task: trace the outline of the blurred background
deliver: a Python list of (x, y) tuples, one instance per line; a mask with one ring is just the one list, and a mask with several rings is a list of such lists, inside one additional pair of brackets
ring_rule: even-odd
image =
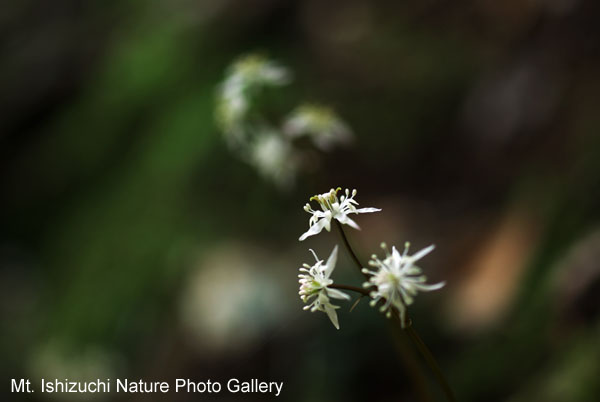
[[(600, 393), (600, 201), (600, 74), (600, 3), (592, 0), (485, 1), (244, 1), (87, 1), (8, 1), (0, 15), (0, 165), (0, 319), (2, 323), (0, 345), (3, 400), (164, 400), (163, 394), (10, 395), (9, 378), (54, 379), (121, 378), (172, 381), (176, 378), (222, 381), (232, 378), (284, 381), (282, 401), (443, 400), (438, 387), (409, 344), (365, 301), (349, 314), (349, 302), (339, 310), (341, 330), (336, 332), (324, 313), (306, 313), (298, 296), (297, 269), (304, 262), (312, 262), (309, 246), (325, 259), (338, 239), (334, 230), (300, 243), (296, 239), (308, 228), (308, 215), (301, 209), (311, 195), (339, 186), (357, 188), (360, 205), (383, 208), (383, 212), (356, 217), (363, 230), (348, 233), (363, 261), (378, 250), (380, 241), (399, 246), (410, 239), (414, 251), (433, 243), (438, 247), (420, 263), (431, 282), (446, 280), (444, 290), (420, 295), (410, 312), (415, 326), (438, 359), (460, 401), (594, 401)], [(214, 120), (216, 90), (231, 62), (243, 53), (259, 51), (292, 69), (294, 77), (277, 102), (283, 113), (301, 100), (327, 103), (353, 128), (354, 144), (325, 152), (316, 150), (315, 163), (284, 192), (229, 149)], [(343, 251), (333, 277), (340, 283), (361, 284), (350, 257)], [(170, 393), (167, 399), (182, 402), (213, 397), (205, 394)], [(414, 368), (422, 365), (425, 381), (414, 383)], [(222, 392), (215, 400), (240, 400), (242, 396)], [(244, 400), (266, 399), (251, 393)]]

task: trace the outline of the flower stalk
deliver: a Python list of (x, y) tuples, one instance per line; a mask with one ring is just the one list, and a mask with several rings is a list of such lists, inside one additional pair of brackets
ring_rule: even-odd
[[(351, 247), (346, 235), (342, 226), (339, 222), (336, 221), (336, 225), (338, 229), (346, 249), (350, 255), (354, 262), (358, 268), (360, 273), (368, 280), (369, 276), (363, 272), (362, 271), (362, 267), (363, 267), (358, 258)], [(367, 291), (367, 296), (369, 295)]]
[[(399, 322), (401, 327), (411, 340), (419, 352), (434, 375), (449, 402), (457, 402), (453, 392), (450, 386), (433, 355), (412, 325), (411, 319), (406, 314), (402, 322), (397, 311), (393, 316)], [(340, 223), (336, 222), (344, 244), (360, 272), (368, 277), (363, 271), (363, 266), (350, 245), (346, 235)], [(361, 294), (370, 297), (370, 293), (367, 289), (362, 289)], [(348, 289), (353, 287), (349, 287), (342, 285), (331, 285), (334, 286), (344, 286), (343, 288), (348, 290), (359, 291), (356, 289)]]
[(413, 342), (423, 357), (429, 367), (434, 374), (445, 395), (449, 402), (455, 402), (457, 401), (451, 388), (432, 353), (418, 334), (411, 324), (410, 319), (408, 319), (409, 323), (403, 323), (405, 331)]
[[(354, 305), (363, 297), (369, 297), (371, 307), (380, 306), (379, 310), (389, 318), (393, 318), (394, 325), (398, 325), (411, 340), (431, 370), (449, 402), (456, 402), (453, 392), (433, 355), (413, 327), (407, 312), (408, 306), (412, 304), (418, 292), (433, 291), (442, 288), (446, 283), (427, 284), (427, 278), (415, 263), (433, 250), (433, 244), (409, 256), (409, 242), (405, 243), (404, 253), (400, 253), (393, 245), (391, 252), (383, 242), (385, 257), (381, 258), (374, 254), (369, 262), (370, 269), (363, 265), (351, 246), (344, 230), (343, 224), (360, 231), (358, 224), (348, 215), (379, 212), (379, 208), (357, 208), (358, 203), (354, 198), (357, 193), (356, 189), (351, 192), (347, 189), (338, 197), (341, 187), (325, 193), (316, 195), (309, 199), (318, 203), (322, 210), (314, 210), (308, 202), (303, 209), (310, 214), (309, 229), (298, 239), (301, 241), (318, 234), (324, 229), (330, 231), (332, 220), (335, 223), (345, 247), (359, 271), (366, 280), (361, 288), (353, 286), (334, 283), (330, 276), (337, 260), (337, 244), (325, 265), (314, 253), (316, 264), (312, 266), (306, 264), (300, 270), (300, 295), (304, 302), (309, 303), (304, 309), (326, 312), (334, 326), (339, 329), (338, 319), (334, 309), (340, 308), (331, 304), (329, 298), (347, 299), (351, 298), (340, 290), (352, 291), (361, 294)], [(429, 399), (426, 390), (422, 389), (423, 384), (421, 371), (411, 364), (409, 372), (415, 378), (420, 398), (424, 400)], [(403, 358), (406, 362), (407, 349), (403, 348)]]

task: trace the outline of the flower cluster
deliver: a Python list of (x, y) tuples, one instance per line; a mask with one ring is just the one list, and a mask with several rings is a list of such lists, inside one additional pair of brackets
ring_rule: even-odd
[(348, 225), (360, 231), (360, 226), (347, 215), (352, 214), (369, 213), (381, 211), (381, 209), (375, 208), (363, 208), (357, 209), (358, 202), (354, 198), (358, 191), (354, 189), (351, 194), (347, 188), (345, 194), (338, 198), (338, 194), (341, 190), (340, 186), (336, 189), (332, 189), (328, 192), (311, 197), (309, 201), (316, 201), (322, 210), (313, 210), (309, 203), (305, 205), (304, 210), (312, 215), (309, 221), (309, 230), (302, 235), (298, 240), (302, 241), (311, 236), (318, 234), (324, 229), (330, 232), (331, 226), (331, 220), (334, 219), (338, 221), (342, 224)]
[[(372, 270), (361, 266), (361, 271), (369, 280), (362, 285), (366, 290), (349, 286), (342, 287), (370, 295), (371, 300), (370, 305), (375, 306), (381, 303), (380, 310), (390, 317), (397, 312), (403, 327), (407, 324), (406, 315), (407, 307), (413, 303), (415, 297), (419, 291), (433, 291), (443, 287), (445, 283), (427, 284), (427, 278), (415, 263), (433, 250), (434, 245), (427, 247), (412, 255), (408, 255), (409, 243), (405, 243), (405, 248), (402, 254), (393, 246), (390, 253), (386, 245), (382, 243), (382, 247), (386, 253), (385, 258), (380, 259), (374, 254), (369, 262)], [(338, 319), (335, 311), (338, 307), (331, 304), (330, 298), (349, 299), (348, 295), (334, 288), (333, 281), (330, 276), (337, 260), (337, 245), (325, 265), (311, 249), (317, 262), (313, 267), (305, 264), (300, 273), (300, 296), (305, 303), (311, 302), (304, 309), (326, 312), (335, 327), (339, 329)], [(377, 208), (357, 208), (358, 203), (354, 198), (358, 192), (346, 189), (343, 195), (338, 197), (341, 187), (312, 197), (309, 201), (316, 201), (322, 209), (314, 211), (308, 202), (303, 209), (310, 213), (309, 230), (300, 237), (300, 241), (319, 233), (324, 229), (330, 231), (332, 218), (355, 229), (360, 229), (357, 223), (347, 215), (353, 214), (368, 213), (382, 211)]]
[(292, 186), (298, 173), (311, 165), (308, 161), (319, 157), (308, 153), (307, 147), (300, 147), (294, 142), (299, 138), (305, 136), (311, 138), (316, 147), (323, 151), (328, 151), (336, 144), (348, 143), (352, 137), (350, 128), (327, 107), (308, 105), (298, 107), (279, 123), (270, 121), (265, 114), (261, 113), (259, 99), (264, 90), (271, 88), (280, 88), (291, 82), (292, 75), (289, 69), (261, 55), (251, 54), (239, 58), (228, 68), (227, 73), (217, 92), (215, 119), (231, 150), (247, 163), (255, 168), (262, 177), (274, 183), (284, 190)]
[(336, 245), (324, 266), (323, 261), (319, 259), (312, 249), (311, 251), (316, 261), (315, 265), (304, 264), (300, 271), (305, 273), (298, 274), (300, 286), (299, 294), (304, 303), (311, 303), (304, 307), (304, 311), (310, 309), (311, 312), (322, 311), (326, 313), (337, 330), (339, 326), (336, 310), (340, 307), (334, 305), (330, 302), (330, 298), (343, 299), (351, 299), (348, 295), (336, 289), (328, 287), (334, 283), (330, 277), (335, 267), (337, 260), (338, 247)]
[(366, 288), (375, 288), (370, 293), (371, 300), (370, 305), (374, 306), (382, 300), (383, 304), (380, 308), (380, 312), (386, 312), (387, 318), (391, 317), (394, 307), (399, 312), (402, 325), (405, 325), (407, 306), (413, 303), (415, 297), (419, 291), (430, 291), (442, 288), (445, 283), (439, 283), (431, 285), (425, 283), (427, 279), (419, 267), (414, 264), (433, 250), (433, 245), (425, 248), (413, 255), (408, 255), (409, 243), (407, 242), (403, 253), (401, 255), (394, 246), (391, 253), (387, 249), (386, 245), (382, 243), (382, 247), (386, 252), (386, 256), (382, 261), (374, 254), (368, 264), (377, 269), (373, 271), (363, 267), (362, 272), (370, 276), (369, 280), (362, 285)]
[(307, 104), (301, 106), (294, 110), (283, 125), (283, 129), (284, 133), (292, 138), (297, 138), (303, 136), (308, 136), (319, 149), (326, 151), (330, 150), (337, 142), (342, 144), (349, 143), (352, 139), (352, 133), (347, 124), (343, 121), (329, 108), (323, 106), (311, 104)]
[(251, 105), (252, 97), (261, 87), (274, 87), (286, 85), (291, 81), (291, 75), (288, 69), (260, 55), (252, 54), (240, 58), (230, 66), (227, 76), (219, 88), (217, 99), (217, 122), (231, 145), (238, 145), (244, 141), (244, 122)]

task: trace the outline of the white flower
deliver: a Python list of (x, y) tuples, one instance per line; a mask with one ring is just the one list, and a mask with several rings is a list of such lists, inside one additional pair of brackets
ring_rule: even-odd
[(375, 306), (382, 299), (384, 303), (380, 308), (381, 312), (387, 311), (387, 316), (391, 317), (392, 309), (396, 308), (400, 314), (402, 325), (404, 325), (407, 306), (413, 303), (413, 297), (417, 295), (418, 291), (430, 291), (442, 288), (446, 284), (443, 282), (430, 285), (426, 284), (426, 276), (422, 275), (422, 271), (414, 263), (435, 249), (433, 245), (421, 250), (412, 256), (408, 255), (409, 244), (407, 241), (403, 255), (393, 246), (391, 255), (384, 244), (381, 245), (386, 251), (386, 258), (382, 261), (374, 254), (368, 264), (379, 269), (373, 272), (363, 267), (363, 273), (371, 275), (370, 280), (362, 285), (367, 288), (375, 286), (376, 290), (369, 293), (372, 299), (371, 306)]
[(232, 83), (227, 79), (221, 87), (217, 102), (216, 116), (217, 122), (231, 145), (236, 145), (243, 141), (243, 121), (249, 108), (249, 102), (243, 91), (243, 87)]
[(284, 85), (290, 82), (291, 75), (288, 69), (271, 60), (261, 55), (255, 54), (250, 54), (240, 58), (231, 66), (229, 79), (235, 81), (240, 85), (247, 86), (257, 85), (278, 86)]
[(291, 74), (286, 68), (260, 55), (252, 54), (240, 58), (230, 66), (226, 77), (218, 89), (216, 114), (217, 122), (223, 131), (231, 145), (240, 145), (244, 139), (244, 121), (251, 105), (251, 95), (259, 88), (265, 86), (281, 86), (290, 82)]
[(337, 330), (339, 326), (336, 310), (339, 306), (332, 305), (329, 298), (344, 299), (349, 300), (350, 296), (336, 289), (327, 287), (334, 283), (330, 276), (336, 266), (338, 249), (336, 244), (325, 265), (323, 265), (323, 260), (319, 260), (316, 254), (311, 250), (316, 260), (316, 264), (312, 265), (304, 264), (300, 271), (305, 273), (299, 275), (300, 288), (299, 293), (302, 300), (306, 303), (311, 302), (302, 309), (306, 310), (310, 309), (311, 312), (322, 311), (326, 313)]
[(309, 237), (317, 234), (321, 232), (323, 228), (330, 232), (332, 218), (343, 224), (346, 224), (356, 229), (360, 230), (358, 224), (348, 217), (349, 214), (370, 213), (380, 211), (382, 209), (374, 208), (363, 208), (357, 209), (358, 202), (353, 199), (357, 192), (353, 189), (351, 197), (348, 189), (345, 190), (345, 194), (338, 199), (337, 193), (342, 189), (338, 187), (337, 189), (332, 189), (327, 193), (316, 195), (310, 198), (310, 201), (316, 200), (321, 207), (321, 211), (312, 209), (309, 203), (305, 205), (304, 210), (312, 214), (309, 223), (309, 230), (298, 239), (302, 241)]
[(281, 188), (286, 188), (291, 186), (294, 182), (299, 165), (299, 159), (288, 140), (282, 137), (272, 130), (266, 129), (259, 132), (249, 146), (249, 161), (258, 171), (262, 176), (273, 181), (277, 185)]
[(260, 86), (280, 86), (288, 84), (291, 79), (291, 75), (288, 69), (261, 55), (255, 54), (251, 54), (238, 58), (229, 68), (228, 73), (223, 85), (223, 88), (230, 91), (235, 88), (242, 91)]
[(294, 138), (306, 135), (310, 137), (317, 147), (325, 151), (330, 150), (335, 143), (349, 143), (353, 137), (350, 129), (345, 122), (340, 119), (333, 111), (326, 107), (307, 104), (299, 107), (292, 112), (283, 125), (283, 130), (289, 137)]

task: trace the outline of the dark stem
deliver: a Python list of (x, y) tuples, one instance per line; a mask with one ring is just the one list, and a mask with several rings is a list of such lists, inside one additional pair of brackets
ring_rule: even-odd
[(367, 280), (370, 279), (368, 275), (362, 272), (363, 266), (350, 245), (345, 233), (341, 224), (336, 220), (335, 223), (338, 229), (343, 240), (345, 246), (350, 255), (357, 266), (360, 272)]
[[(437, 362), (430, 351), (411, 324), (410, 318), (407, 318), (405, 323), (400, 323), (402, 327), (411, 339), (423, 357), (429, 367), (434, 374), (444, 393), (449, 402), (456, 402), (456, 399)], [(368, 280), (369, 276), (361, 271), (364, 266), (363, 266), (351, 247), (341, 224), (336, 219), (335, 223), (338, 228), (346, 248), (363, 276)], [(368, 295), (368, 291), (361, 289), (361, 293)], [(396, 310), (395, 318), (396, 316), (398, 323), (400, 320)], [(361, 288), (351, 287), (355, 289), (345, 289), (354, 291)], [(341, 287), (345, 285), (337, 285)]]
[(394, 331), (397, 351), (402, 361), (406, 367), (408, 376), (411, 378), (413, 384), (417, 399), (423, 402), (432, 402), (432, 397), (425, 377), (421, 366), (418, 361), (418, 357), (408, 338), (406, 331), (403, 329), (399, 319), (397, 319), (392, 321), (392, 327)]
[(414, 328), (410, 324), (405, 327), (406, 332), (413, 342), (429, 366), (443, 390), (446, 397), (450, 402), (456, 402), (456, 399), (451, 388), (441, 370), (436, 360), (429, 349), (420, 337)]

